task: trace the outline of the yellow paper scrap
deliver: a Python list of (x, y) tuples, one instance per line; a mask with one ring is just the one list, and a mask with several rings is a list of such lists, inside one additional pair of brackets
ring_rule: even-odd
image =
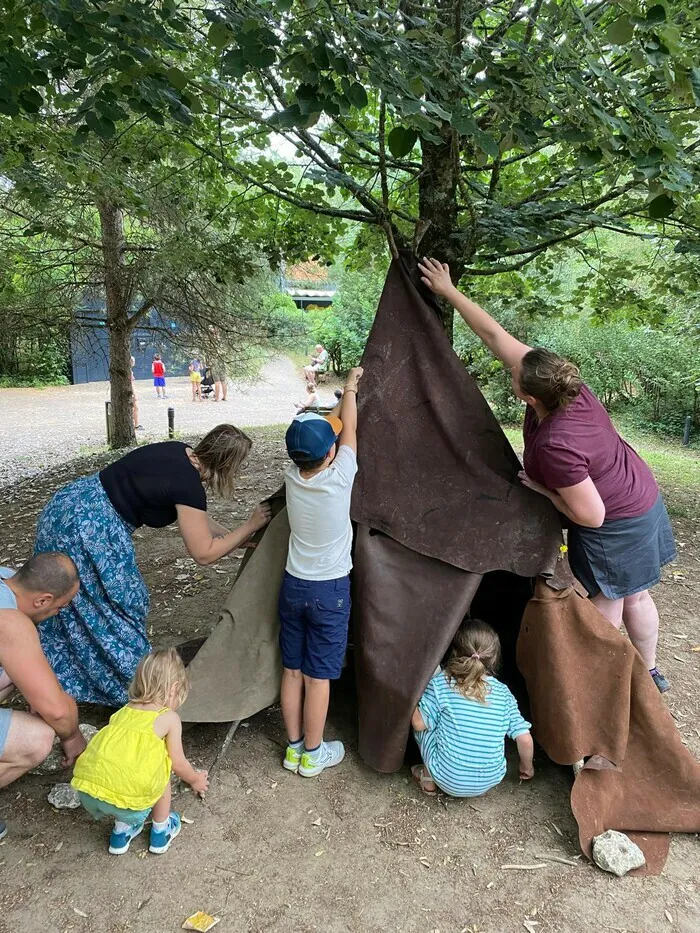
[(197, 931), (197, 933), (206, 933), (216, 925), (220, 920), (220, 918), (212, 916), (200, 911), (187, 918), (181, 928), (185, 930)]

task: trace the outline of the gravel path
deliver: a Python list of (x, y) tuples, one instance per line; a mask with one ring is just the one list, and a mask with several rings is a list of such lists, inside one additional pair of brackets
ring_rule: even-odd
[[(67, 462), (88, 451), (106, 445), (105, 402), (109, 397), (109, 382), (44, 389), (0, 389), (0, 487), (39, 474), (48, 468)], [(167, 408), (174, 406), (176, 431), (185, 435), (200, 435), (222, 421), (230, 421), (242, 427), (250, 427), (284, 423), (294, 415), (293, 403), (305, 395), (303, 378), (290, 358), (278, 358), (265, 365), (256, 383), (231, 383), (226, 403), (209, 401), (192, 403), (190, 383), (186, 377), (167, 380), (168, 401), (157, 400), (150, 380), (138, 380), (136, 386), (140, 408), (140, 418), (145, 430), (139, 433), (139, 441), (167, 439)], [(322, 401), (332, 401), (334, 385), (328, 383), (321, 388)]]

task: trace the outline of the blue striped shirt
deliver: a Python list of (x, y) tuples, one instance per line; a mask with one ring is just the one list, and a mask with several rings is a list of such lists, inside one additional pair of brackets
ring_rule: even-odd
[(516, 701), (508, 687), (493, 677), (486, 678), (490, 688), (485, 704), (466, 697), (450, 684), (444, 671), (440, 670), (434, 674), (418, 704), (427, 729), (416, 734), (424, 762), (437, 784), (445, 791), (455, 796), (474, 796), (482, 794), (502, 780), (506, 771), (504, 740), (506, 735), (513, 739), (528, 732), (532, 726), (521, 715)]

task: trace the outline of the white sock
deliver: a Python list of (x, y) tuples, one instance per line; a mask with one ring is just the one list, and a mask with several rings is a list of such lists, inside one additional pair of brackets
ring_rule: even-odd
[(154, 820), (152, 822), (153, 829), (157, 831), (162, 832), (166, 831), (169, 823), (169, 818), (166, 818), (166, 820), (162, 822), (158, 822)]
[(122, 833), (129, 834), (133, 827), (133, 825), (115, 819), (114, 829), (115, 833)]

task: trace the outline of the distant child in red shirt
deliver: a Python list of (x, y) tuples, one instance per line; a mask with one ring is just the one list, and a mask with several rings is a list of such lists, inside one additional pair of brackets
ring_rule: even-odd
[(152, 366), (152, 372), (154, 379), (154, 386), (156, 390), (156, 394), (158, 398), (166, 398), (165, 389), (165, 367), (161, 359), (160, 354), (156, 353), (154, 356)]

